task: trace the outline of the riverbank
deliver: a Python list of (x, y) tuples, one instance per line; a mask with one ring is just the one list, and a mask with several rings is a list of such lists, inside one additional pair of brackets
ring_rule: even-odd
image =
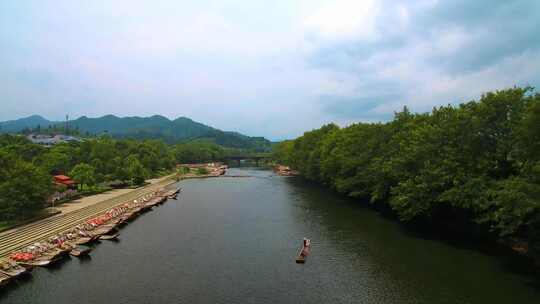
[(113, 189), (100, 193), (82, 197), (62, 202), (57, 204), (53, 207), (46, 208), (39, 214), (33, 217), (17, 222), (7, 223), (3, 226), (0, 226), (0, 236), (1, 238), (3, 233), (7, 233), (13, 230), (21, 227), (41, 220), (45, 220), (51, 217), (75, 211), (107, 200), (111, 200), (134, 191), (136, 191), (160, 182), (167, 179), (172, 179), (174, 175), (173, 174), (162, 177), (148, 180), (146, 186), (135, 188)]
[[(62, 257), (62, 253), (66, 253), (74, 249), (76, 245), (83, 244), (98, 239), (101, 235), (106, 234), (136, 217), (143, 211), (151, 208), (162, 203), (168, 198), (176, 198), (180, 190), (166, 191), (165, 187), (184, 179), (215, 177), (214, 171), (206, 174), (179, 176), (168, 176), (150, 181), (149, 185), (136, 189), (120, 189), (110, 193), (87, 197), (72, 203), (63, 205), (58, 208), (62, 213), (53, 217), (28, 224), (0, 233), (0, 258), (14, 265), (18, 264), (26, 267), (41, 266), (47, 266)], [(5, 283), (10, 279), (16, 279), (9, 277), (1, 279)]]

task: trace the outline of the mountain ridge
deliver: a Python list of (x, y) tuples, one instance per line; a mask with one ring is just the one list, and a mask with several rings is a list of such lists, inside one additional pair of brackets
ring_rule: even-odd
[[(193, 120), (185, 116), (181, 116), (172, 120), (162, 115), (154, 115), (146, 117), (132, 116), (121, 117), (111, 114), (93, 118), (82, 115), (76, 119), (68, 121), (69, 127), (80, 132), (94, 135), (107, 134), (119, 138), (150, 139), (162, 139), (169, 143), (177, 143), (201, 140), (212, 142), (227, 147), (266, 151), (270, 149), (271, 142), (263, 137), (254, 137), (231, 131), (224, 131)], [(51, 121), (39, 115), (30, 116), (8, 121), (0, 122), (0, 133), (17, 133), (27, 129), (33, 129), (38, 127), (45, 128), (52, 126), (64, 127), (65, 122), (57, 121)]]

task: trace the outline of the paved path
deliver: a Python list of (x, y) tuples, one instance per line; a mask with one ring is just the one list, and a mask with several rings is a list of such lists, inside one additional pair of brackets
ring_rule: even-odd
[[(106, 200), (114, 198), (133, 191), (138, 189), (115, 189), (99, 194), (85, 197), (75, 200), (69, 202), (63, 203), (55, 207), (55, 210), (61, 211), (63, 214), (75, 211), (100, 202)], [(149, 180), (146, 181), (151, 184), (155, 184), (161, 182), (166, 179), (170, 178), (172, 176), (168, 176)]]
[(116, 192), (118, 195), (111, 197), (101, 195), (101, 200), (89, 197), (84, 203), (76, 208), (66, 207), (67, 209), (61, 214), (0, 233), (0, 258), (6, 257), (12, 252), (39, 241), (44, 240), (53, 235), (66, 231), (90, 218), (115, 206), (137, 198), (175, 182), (169, 178), (163, 178), (152, 182), (152, 184), (141, 188), (124, 191)]

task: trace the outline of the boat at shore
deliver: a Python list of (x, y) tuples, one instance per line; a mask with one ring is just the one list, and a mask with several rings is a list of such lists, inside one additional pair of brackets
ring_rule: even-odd
[(306, 259), (310, 252), (310, 240), (304, 237), (302, 246), (296, 258), (296, 263), (301, 263), (301, 264), (305, 263)]
[(77, 245), (83, 245), (89, 243), (95, 239), (92, 237), (81, 237), (71, 242), (72, 244)]
[(150, 209), (159, 204), (165, 201), (166, 199), (166, 197), (159, 196), (154, 198), (153, 198), (149, 200), (149, 201), (145, 203), (144, 208), (149, 209)]
[(91, 247), (87, 246), (82, 246), (78, 245), (80, 246), (76, 246), (70, 251), (70, 255), (78, 257), (85, 256), (89, 254), (92, 249)]
[(131, 211), (124, 213), (126, 214), (121, 215), (117, 224), (118, 226), (122, 225), (127, 224), (127, 222), (131, 221), (139, 215), (142, 209), (141, 207), (136, 207)]
[(111, 224), (107, 224), (100, 226), (89, 232), (90, 236), (94, 237), (93, 238), (93, 239), (97, 239), (101, 236), (105, 234), (107, 234), (116, 228), (116, 224), (114, 223), (109, 223)]
[(11, 278), (8, 276), (2, 273), (0, 273), (0, 286), (2, 286), (6, 285), (10, 282)]
[(171, 199), (177, 200), (178, 194), (183, 190), (180, 188), (175, 189), (177, 190), (172, 190), (165, 192), (163, 196), (166, 198)]
[(278, 165), (274, 167), (274, 170), (278, 175), (283, 176), (295, 176), (299, 175), (299, 172), (295, 170), (293, 170), (288, 166)]
[(99, 239), (100, 240), (117, 240), (119, 235), (121, 234), (119, 233), (114, 233), (112, 234), (105, 234), (100, 236)]
[(15, 278), (29, 273), (31, 269), (28, 269), (19, 265), (15, 262), (11, 260), (4, 260), (0, 262), (0, 274), (2, 274), (6, 275), (11, 278)]
[(62, 250), (58, 249), (40, 256), (34, 259), (25, 261), (17, 261), (18, 264), (25, 267), (34, 267), (39, 266), (43, 267), (51, 265), (59, 261), (64, 257), (66, 256), (67, 252), (67, 250)]

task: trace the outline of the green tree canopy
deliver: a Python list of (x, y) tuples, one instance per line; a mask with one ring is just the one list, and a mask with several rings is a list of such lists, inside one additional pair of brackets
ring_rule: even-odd
[(472, 101), (455, 106), (449, 105), (434, 108), (431, 113), (415, 114), (406, 108), (395, 114), (394, 119), (386, 123), (357, 123), (341, 129), (334, 125), (326, 125), (319, 129), (307, 132), (302, 137), (276, 145), (273, 154), (277, 161), (287, 164), (300, 171), (304, 177), (327, 185), (341, 193), (370, 202), (382, 209), (390, 209), (404, 222), (426, 222), (453, 227), (466, 235), (473, 229), (482, 230), (487, 234), (494, 233), (503, 238), (516, 238), (526, 240), (540, 253), (540, 94), (533, 94), (532, 88), (515, 88), (485, 94), (477, 101)]
[(79, 183), (81, 188), (84, 188), (85, 185), (91, 187), (95, 185), (95, 168), (88, 164), (84, 163), (80, 163), (75, 166), (69, 173), (72, 179), (73, 179)]
[(135, 155), (131, 155), (126, 158), (125, 163), (127, 170), (127, 175), (132, 182), (136, 185), (140, 185), (144, 183), (147, 174), (145, 169), (141, 163)]
[(4, 151), (0, 148), (0, 165), (2, 169), (0, 173), (0, 219), (18, 219), (27, 217), (42, 209), (45, 205), (45, 200), (52, 192), (52, 181), (50, 176), (45, 171), (22, 159), (17, 155)]

